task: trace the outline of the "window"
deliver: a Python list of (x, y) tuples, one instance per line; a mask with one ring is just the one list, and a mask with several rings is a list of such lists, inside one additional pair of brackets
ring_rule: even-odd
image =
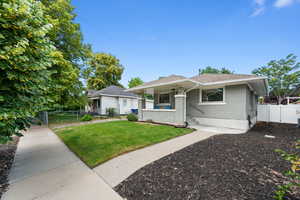
[(170, 95), (167, 93), (163, 94), (159, 94), (159, 104), (169, 104), (170, 102)]
[(123, 99), (123, 106), (127, 106), (127, 99)]
[(217, 88), (213, 89), (204, 89), (200, 90), (200, 103), (224, 103), (225, 101), (225, 89), (223, 88)]

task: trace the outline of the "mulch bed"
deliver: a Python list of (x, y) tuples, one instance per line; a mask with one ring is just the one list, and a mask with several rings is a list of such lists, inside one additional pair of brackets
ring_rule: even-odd
[(8, 178), (9, 172), (13, 162), (16, 149), (17, 148), (18, 138), (15, 138), (14, 141), (13, 141), (8, 144), (0, 144), (0, 199), (4, 192), (7, 190), (8, 186)]
[[(274, 152), (275, 149), (281, 149), (291, 152), (298, 152), (294, 147), (295, 141), (300, 139), (300, 130), (295, 125), (259, 123), (246, 134), (238, 135), (218, 135), (192, 145), (180, 151), (176, 152), (150, 164), (141, 169), (117, 186), (115, 189), (121, 196), (130, 200), (214, 200), (273, 200), (274, 192), (279, 184), (280, 184), (286, 179), (280, 174), (289, 169), (289, 164), (280, 157), (278, 153)], [(300, 196), (297, 194), (288, 199), (300, 199)], [(267, 134), (275, 136), (275, 139), (263, 137)]]

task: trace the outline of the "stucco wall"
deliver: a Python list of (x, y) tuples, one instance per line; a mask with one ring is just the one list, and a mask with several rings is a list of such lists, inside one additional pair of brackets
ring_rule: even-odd
[(199, 104), (199, 89), (193, 90), (187, 93), (187, 116), (190, 117), (203, 118), (226, 119), (243, 120), (247, 120), (246, 105), (246, 97), (247, 85), (240, 85), (236, 86), (225, 86), (225, 104), (217, 105), (203, 105)]

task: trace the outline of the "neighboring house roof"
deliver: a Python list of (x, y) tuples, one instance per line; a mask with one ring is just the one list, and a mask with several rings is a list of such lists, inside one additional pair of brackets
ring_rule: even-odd
[(112, 85), (108, 87), (101, 90), (88, 90), (88, 97), (92, 97), (107, 96), (115, 96), (128, 97), (135, 98), (139, 96), (135, 94), (130, 92), (126, 92), (125, 89), (114, 85)]
[[(127, 91), (139, 93), (143, 90), (150, 88), (160, 87), (164, 87), (168, 86), (170, 87), (177, 86), (181, 86), (185, 88), (188, 88), (195, 87), (195, 85), (202, 86), (207, 86), (225, 84), (232, 84), (247, 83), (251, 82), (253, 83), (254, 81), (259, 82), (259, 85), (256, 85), (257, 87), (260, 91), (259, 93), (265, 93), (264, 96), (267, 92), (267, 81), (266, 77), (262, 77), (254, 75), (236, 74), (202, 74), (189, 78), (187, 78), (183, 76), (175, 75), (171, 75), (167, 77), (161, 78), (157, 80), (145, 83), (142, 85), (126, 90)], [(263, 83), (263, 88), (258, 88), (262, 85)]]

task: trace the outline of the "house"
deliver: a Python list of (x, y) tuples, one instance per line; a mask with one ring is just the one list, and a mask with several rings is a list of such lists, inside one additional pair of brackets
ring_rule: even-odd
[[(106, 115), (107, 113), (107, 109), (110, 108), (114, 108), (116, 113), (117, 114), (122, 115), (127, 114), (132, 112), (132, 109), (138, 109), (138, 95), (135, 94), (130, 92), (126, 92), (125, 89), (117, 86), (112, 85), (108, 87), (101, 90), (88, 90), (87, 93), (90, 102), (88, 106), (86, 106), (86, 112), (90, 112), (101, 115)], [(153, 108), (153, 101), (149, 100), (147, 100), (147, 106), (152, 106)]]
[(204, 74), (188, 78), (177, 75), (173, 75), (155, 80), (127, 90), (126, 91), (141, 95), (147, 93), (154, 95), (154, 106), (150, 109), (145, 107), (145, 102), (143, 98), (139, 99), (138, 107), (140, 111), (138, 115), (140, 121), (144, 121), (151, 120), (155, 122), (167, 123), (176, 125), (183, 126), (187, 123), (191, 125), (196, 125), (220, 127), (239, 129), (246, 131), (256, 123), (258, 97), (267, 95), (268, 91), (268, 83), (266, 77), (259, 77), (255, 75), (229, 74)]

